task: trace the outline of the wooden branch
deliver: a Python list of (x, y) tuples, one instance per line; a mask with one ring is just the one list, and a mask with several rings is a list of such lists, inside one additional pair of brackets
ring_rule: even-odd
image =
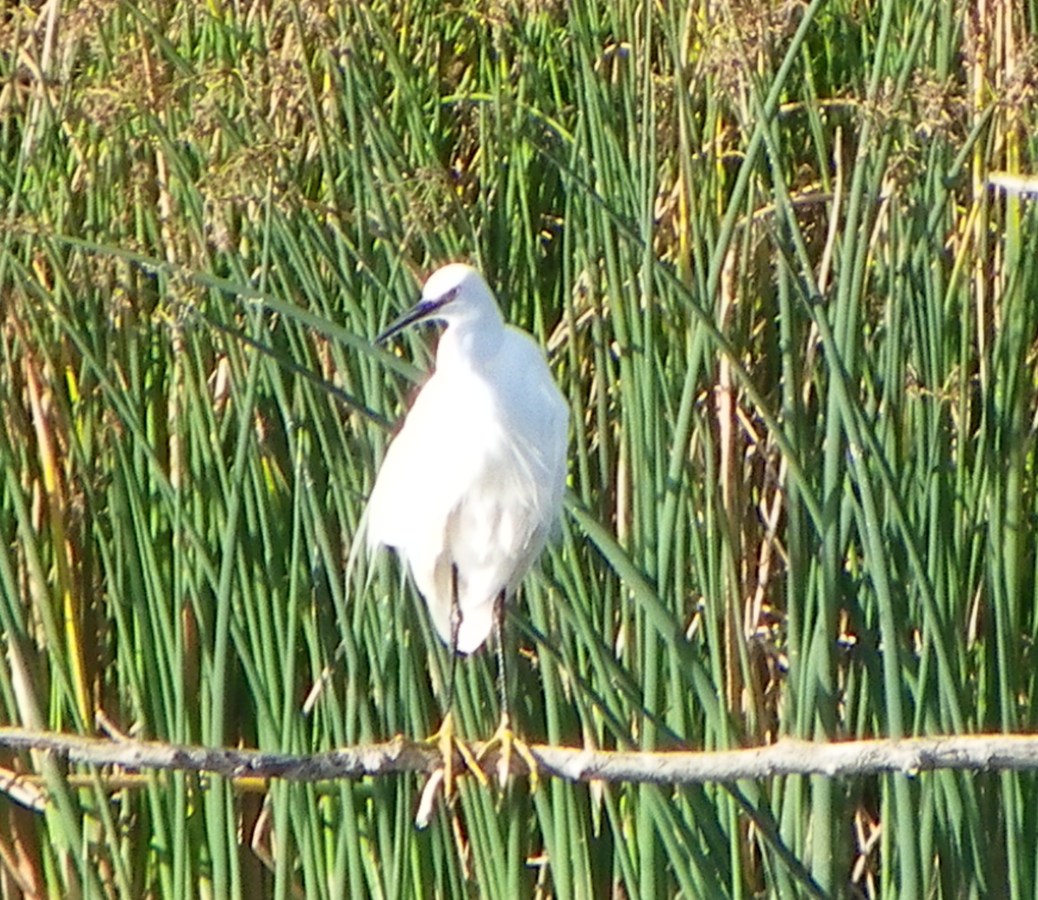
[[(574, 781), (604, 781), (677, 785), (707, 782), (726, 782), (786, 775), (858, 776), (897, 772), (911, 775), (937, 769), (989, 771), (1038, 769), (1038, 735), (991, 734), (831, 743), (815, 743), (788, 739), (764, 747), (716, 752), (679, 751), (631, 752), (530, 745), (542, 776), (551, 775)], [(0, 728), (0, 749), (48, 751), (72, 763), (112, 767), (132, 771), (145, 769), (218, 774), (234, 779), (278, 779), (307, 782), (411, 772), (431, 773), (443, 767), (438, 749), (427, 743), (410, 741), (400, 737), (386, 743), (359, 746), (307, 755), (284, 754), (246, 749), (187, 746)], [(497, 774), (500, 754), (494, 748), (479, 763), (490, 778)], [(517, 753), (512, 756), (512, 773), (523, 774), (528, 770)], [(474, 743), (470, 748), (477, 758), (484, 745)], [(457, 753), (456, 771), (464, 771), (464, 764)]]

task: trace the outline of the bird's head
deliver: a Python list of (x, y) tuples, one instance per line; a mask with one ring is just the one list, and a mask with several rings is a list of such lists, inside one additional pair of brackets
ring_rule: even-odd
[(452, 263), (437, 270), (427, 279), (423, 287), (421, 299), (417, 305), (394, 322), (376, 338), (376, 342), (383, 342), (411, 324), (425, 320), (444, 322), (448, 327), (461, 326), (483, 329), (498, 327), (504, 322), (495, 297), (481, 274), (471, 266), (461, 263)]

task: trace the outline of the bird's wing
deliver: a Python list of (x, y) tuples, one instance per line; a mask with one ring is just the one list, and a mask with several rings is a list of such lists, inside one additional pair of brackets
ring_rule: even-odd
[(459, 648), (467, 642), (478, 648), (491, 629), (493, 604), (500, 592), (512, 593), (542, 550), (557, 520), (564, 490), (567, 462), (568, 406), (552, 379), (539, 347), (524, 332), (509, 330), (512, 335), (499, 356), (504, 371), (519, 375), (512, 380), (501, 377), (490, 379), (494, 387), (493, 409), (497, 411), (496, 427), (481, 430), (488, 440), (481, 450), (481, 458), (488, 461), (452, 518), (447, 546), (460, 572), (462, 619)]
[(458, 379), (437, 371), (420, 393), (386, 455), (368, 503), (368, 546), (394, 546), (406, 561), (443, 640), (450, 641), (451, 571), (457, 566), (461, 625), (457, 649), (471, 653), (487, 639), (493, 623), (493, 605), (501, 591), (512, 592), (542, 548), (556, 519), (565, 483), (568, 408), (551, 378), (539, 347), (522, 332), (510, 332), (496, 372)]
[[(487, 535), (478, 522), (473, 529), (470, 502), (490, 489), (487, 472), (492, 471), (496, 426), (487, 399), (468, 384), (459, 397), (458, 386), (448, 378), (434, 375), (421, 391), (386, 454), (367, 504), (367, 543), (370, 551), (382, 545), (395, 548), (407, 565), (431, 613), (432, 620), (445, 644), (450, 642), (451, 586), (452, 565), (459, 565), (459, 602), (463, 610), (468, 593), (463, 573), (468, 566), (457, 559), (467, 545), (485, 543)], [(482, 643), (489, 631), (489, 623), (485, 634), (472, 646), (458, 644), (463, 653), (472, 651)]]

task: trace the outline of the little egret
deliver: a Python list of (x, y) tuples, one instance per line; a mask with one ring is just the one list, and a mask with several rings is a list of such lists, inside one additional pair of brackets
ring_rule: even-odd
[[(420, 303), (377, 337), (380, 343), (414, 322), (430, 320), (444, 323), (433, 374), (423, 386), (385, 456), (368, 503), (367, 539), (370, 552), (384, 545), (395, 549), (409, 570), (441, 639), (450, 647), (454, 656), (474, 652), (495, 631), (501, 687), (501, 725), (494, 739), (502, 745), (502, 774), (506, 771), (513, 741), (534, 772), (530, 755), (511, 733), (503, 670), (502, 625), (505, 604), (543, 548), (561, 509), (566, 471), (568, 407), (549, 370), (541, 348), (528, 333), (505, 323), (496, 299), (479, 271), (457, 262), (439, 269), (425, 281)], [(444, 722), (437, 737), (445, 756), (444, 787), (449, 794), (454, 743), (451, 715), (452, 683), (448, 687)]]

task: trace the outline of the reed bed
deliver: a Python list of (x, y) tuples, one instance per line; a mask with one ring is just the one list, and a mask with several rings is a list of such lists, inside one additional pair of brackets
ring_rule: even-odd
[[(395, 356), (369, 339), (414, 299), (421, 276), (451, 258), (480, 266), (511, 319), (543, 341), (572, 413), (570, 490), (560, 533), (509, 618), (518, 727), (532, 741), (599, 748), (723, 750), (775, 742), (1028, 731), (1036, 725), (1036, 353), (1038, 293), (1035, 199), (989, 186), (992, 171), (1023, 180), (1037, 169), (1038, 5), (1032, 0), (633, 3), (629, 0), (368, 3), (88, 1), (7, 4), (0, 28), (0, 719), (29, 728), (304, 753), (434, 731), (449, 663), (412, 588), (389, 556), (346, 565), (380, 458), (431, 355), (431, 333), (412, 333)], [(0, 804), (0, 891), (4, 896), (137, 897), (1036, 897), (1038, 785), (1032, 772), (813, 777), (682, 787), (513, 780), (503, 791), (463, 778), (455, 805), (440, 804), (428, 829), (413, 827), (422, 780), (409, 775), (305, 785), (154, 771), (132, 777), (21, 752), (0, 759), (17, 781)], [(492, 652), (461, 662), (455, 708), (462, 735), (486, 739), (498, 720)], [(327, 669), (311, 712), (303, 701)]]

